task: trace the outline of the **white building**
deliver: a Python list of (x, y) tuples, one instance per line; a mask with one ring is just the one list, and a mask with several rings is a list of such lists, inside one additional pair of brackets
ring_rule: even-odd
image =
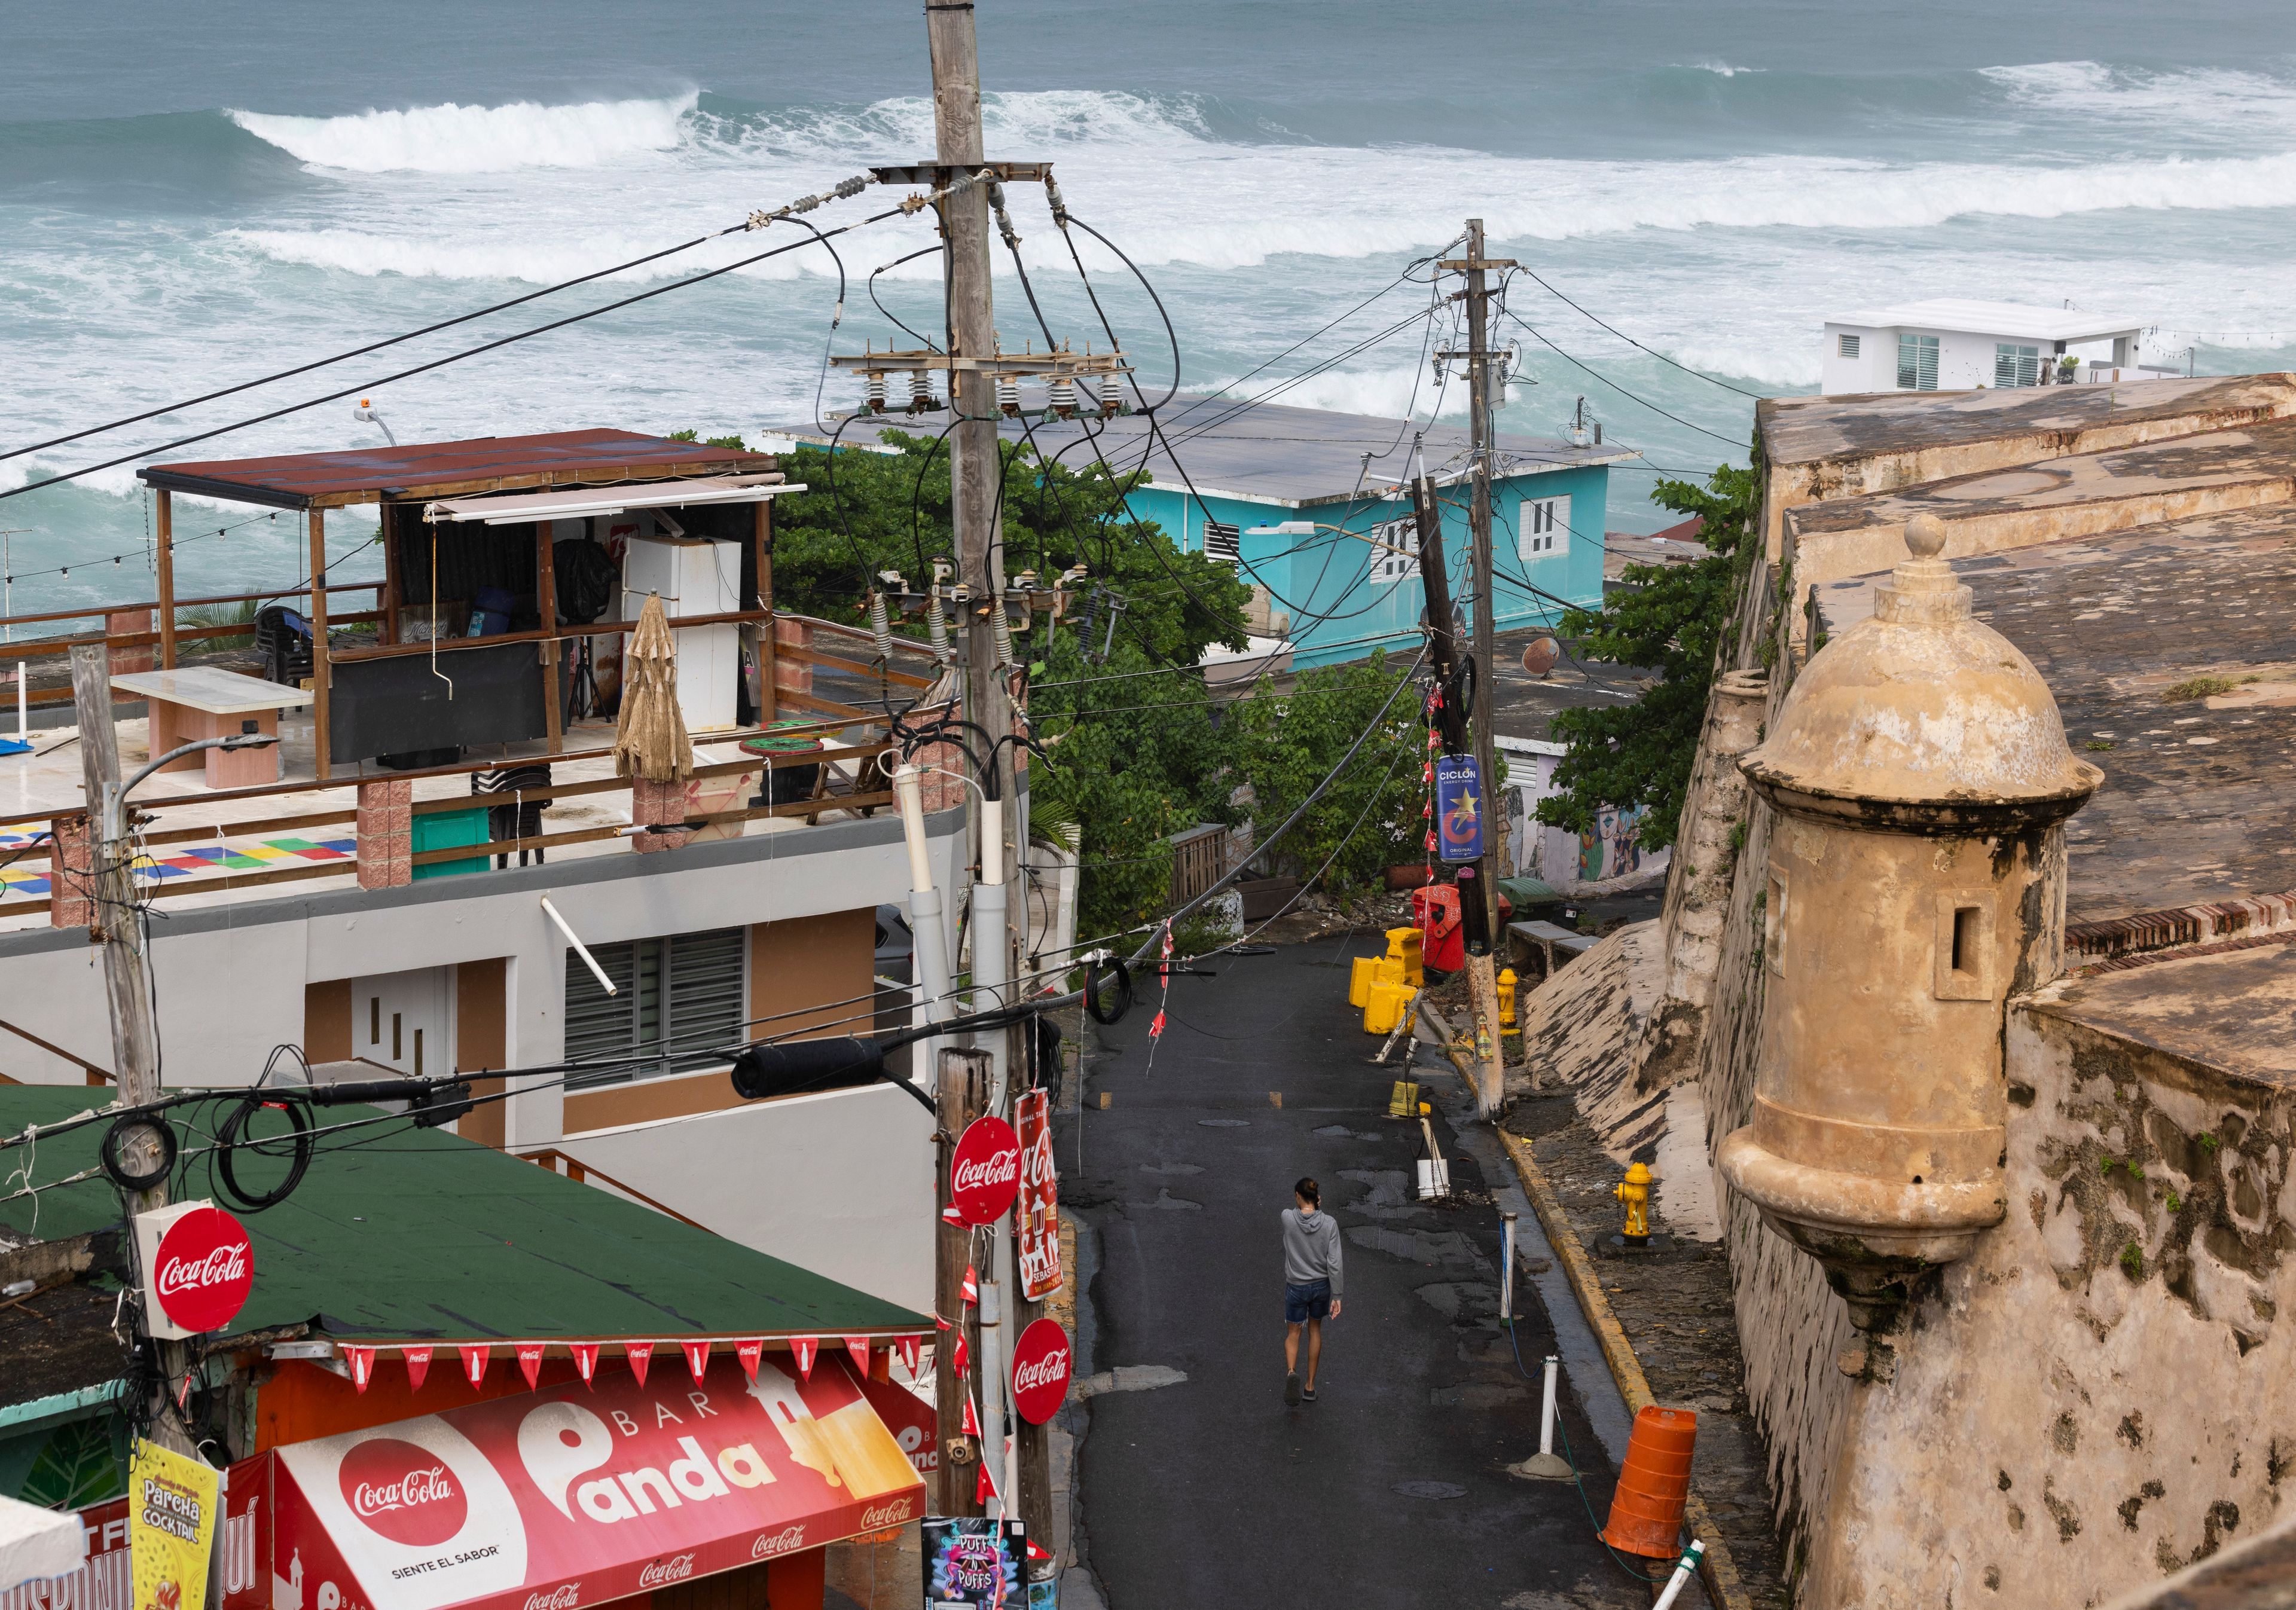
[(2143, 364), (2139, 356), (2144, 326), (2112, 315), (1973, 300), (1939, 299), (1837, 315), (1825, 321), (1822, 356), (1823, 393), (1829, 396), (1904, 390), (1931, 391), (2018, 388), (2066, 381), (2116, 381), (2182, 371)]

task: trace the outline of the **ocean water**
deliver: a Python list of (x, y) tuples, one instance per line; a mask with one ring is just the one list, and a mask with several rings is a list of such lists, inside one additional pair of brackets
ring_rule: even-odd
[[(1668, 519), (1641, 496), (1653, 477), (1742, 461), (1753, 394), (1813, 390), (1827, 312), (1938, 295), (2077, 306), (2147, 323), (2152, 359), (2223, 373), (2296, 363), (2296, 8), (2262, 4), (1800, 4), (1618, 0), (1601, 8), (1467, 0), (1436, 7), (1360, 0), (982, 0), (978, 14), (991, 154), (1054, 160), (1070, 205), (1140, 265), (1173, 317), (1183, 384), (1422, 419), (1462, 401), (1426, 357), (1449, 327), (1404, 271), (1482, 216), (1492, 244), (1617, 330), (1726, 387), (1652, 358), (1519, 275), (1497, 333), (1522, 349), (1505, 429), (1551, 432), (1581, 407), (1645, 460), (1613, 477), (1612, 527), (1649, 530)], [(363, 10), (212, 2), (0, 9), (12, 73), (0, 109), (0, 453), (355, 346), (702, 233), (884, 160), (930, 156), (929, 64), (917, 7), (696, 2), (663, 12), (579, 0), (545, 5), (421, 0)], [(843, 324), (832, 335), (840, 268), (816, 246), (366, 394), (400, 440), (598, 426), (752, 433), (857, 400), (822, 356), (895, 334), (867, 294), (870, 272), (928, 246), (929, 229), (906, 219), (842, 237)], [(0, 463), (0, 491), (357, 384), (794, 239), (787, 229), (726, 241), (330, 370)], [(148, 596), (148, 509), (130, 463), (0, 503), (16, 609)], [(183, 593), (291, 584), (303, 574), (293, 519), (182, 499), (177, 521)], [(1102, 339), (1040, 194), (1022, 185), (1011, 194), (1030, 274), (1057, 332)], [(161, 456), (220, 457), (380, 442), (344, 399)], [(1097, 247), (1086, 262), (1144, 378), (1168, 379), (1174, 358), (1148, 297)], [(936, 321), (937, 262), (928, 255), (875, 279), (884, 306), (920, 329)], [(331, 520), (338, 578), (373, 573), (373, 525), (353, 514)], [(1037, 332), (1007, 264), (996, 283), (1001, 331), (1014, 343)], [(842, 221), (884, 205), (875, 191), (813, 217)]]

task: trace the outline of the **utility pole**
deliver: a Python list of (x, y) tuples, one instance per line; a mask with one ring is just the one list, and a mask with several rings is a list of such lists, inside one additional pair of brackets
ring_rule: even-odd
[[(79, 644), (71, 650), (71, 670), (89, 827), (87, 839), (94, 910), (93, 935), (102, 949), (119, 1100), (130, 1107), (153, 1102), (160, 1097), (157, 1032), (152, 1012), (149, 962), (135, 907), (127, 802), (119, 797), (120, 766), (111, 707), (108, 650), (103, 644)], [(137, 1174), (155, 1166), (162, 1152), (156, 1130), (147, 1129), (123, 1141), (121, 1161)], [(197, 1458), (195, 1447), (162, 1403), (152, 1417), (151, 1439), (163, 1447)], [(164, 1395), (188, 1369), (185, 1344), (178, 1340), (157, 1343)], [(165, 1181), (131, 1197), (132, 1211), (140, 1214), (168, 1205), (168, 1193)]]
[[(939, 1333), (935, 1356), (935, 1396), (940, 1436), (932, 1513), (954, 1516), (980, 1515), (973, 1464), (981, 1455), (958, 1430), (964, 1421), (969, 1383), (955, 1368), (954, 1353), (960, 1341), (967, 1353), (977, 1359), (980, 1348), (976, 1314), (962, 1296), (962, 1284), (970, 1259), (972, 1231), (936, 1214), (936, 1304), (939, 1315), (951, 1328)], [(937, 1209), (947, 1210), (953, 1201), (950, 1166), (957, 1138), (987, 1109), (988, 1070), (986, 1053), (955, 1047), (940, 1050), (935, 1073), (940, 1131), (937, 1149)]]
[[(988, 187), (972, 184), (946, 195), (937, 207), (947, 254), (952, 509), (960, 580), (971, 589), (963, 642), (965, 679), (964, 712), (988, 752), (996, 807), (970, 794), (972, 847), (980, 872), (970, 928), (975, 984), (1003, 987), (995, 1001), (974, 1001), (976, 1008), (1013, 1004), (1026, 986), (1016, 977), (1029, 915), (1017, 841), (1023, 824), (1013, 746), (1012, 679), (1001, 541), (996, 514), (1003, 468), (999, 444)], [(948, 170), (944, 182), (980, 169), (986, 161), (973, 6), (968, 0), (926, 0), (933, 89), (937, 161)], [(984, 1451), (1009, 1515), (1018, 1512), (1023, 1491), (1049, 1491), (1049, 1478), (1026, 1482), (1004, 1461), (1008, 1351), (992, 1339), (980, 1349)], [(991, 1229), (989, 1266), (982, 1271), (981, 1316), (1002, 1315), (1001, 1337), (1017, 1336), (1022, 1312), (1009, 1222)], [(1000, 1032), (988, 1093), (988, 1109), (1004, 1117), (1025, 1058), (1025, 1023)], [(1048, 1459), (1046, 1438), (1020, 1436), (1022, 1457)], [(1020, 1514), (1031, 1536), (1050, 1537), (1048, 1514)], [(980, 891), (995, 887), (1000, 898), (984, 903)]]
[[(1482, 219), (1467, 220), (1465, 258), (1444, 260), (1439, 267), (1464, 272), (1467, 314), (1472, 462), (1470, 513), (1473, 596), (1474, 686), (1473, 743), (1484, 799), (1480, 803), (1486, 846), (1502, 828), (1494, 810), (1497, 774), (1492, 731), (1495, 683), (1495, 582), (1491, 500), (1493, 385), (1488, 333), (1488, 269), (1514, 266), (1513, 260), (1487, 258)], [(1498, 936), (1497, 890), (1488, 872), (1496, 859), (1488, 854), (1472, 867), (1472, 887), (1462, 893), (1462, 917), (1466, 936), (1467, 964), (1475, 1023), (1475, 1052), (1487, 1088), (1479, 1099), (1479, 1109), (1487, 1116), (1503, 1101), (1503, 1054), (1492, 948)]]

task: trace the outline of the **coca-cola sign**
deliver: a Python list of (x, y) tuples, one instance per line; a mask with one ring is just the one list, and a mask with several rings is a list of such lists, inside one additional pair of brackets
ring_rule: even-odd
[(447, 1541), (462, 1532), (468, 1514), (468, 1500), (445, 1462), (431, 1451), (397, 1438), (381, 1437), (359, 1443), (343, 1458), (338, 1479), (344, 1502), (366, 1527), (395, 1543), (428, 1548)]
[(1073, 1366), (1072, 1348), (1067, 1333), (1056, 1320), (1042, 1317), (1026, 1327), (1015, 1345), (1013, 1370), (1013, 1401), (1018, 1412), (1031, 1424), (1043, 1424), (1057, 1413), (1065, 1402)]
[(760, 1532), (754, 1541), (750, 1551), (752, 1559), (765, 1559), (796, 1551), (804, 1547), (806, 1528), (801, 1524), (793, 1524), (776, 1532)]
[(193, 1202), (138, 1216), (137, 1238), (143, 1270), (147, 1323), (154, 1335), (172, 1339), (220, 1330), (237, 1316), (251, 1294), (253, 1280), (252, 1241), (247, 1230), (235, 1218), (205, 1202)]
[(1043, 1299), (1063, 1284), (1060, 1244), (1056, 1178), (1052, 1144), (1049, 1099), (1044, 1090), (1023, 1092), (1015, 1105), (1020, 1148), (1020, 1187), (1013, 1235), (1022, 1295), (1033, 1301)]
[(959, 1139), (949, 1166), (952, 1203), (964, 1224), (980, 1226), (994, 1223), (1012, 1208), (1019, 1189), (1021, 1150), (1018, 1138), (1011, 1125), (992, 1114), (973, 1121)]
[(652, 1561), (640, 1573), (639, 1587), (645, 1590), (682, 1581), (693, 1574), (695, 1555), (692, 1551)]
[(859, 1524), (866, 1530), (882, 1530), (905, 1523), (912, 1517), (913, 1503), (908, 1498), (890, 1503), (870, 1507), (863, 1511)]
[(573, 1610), (580, 1602), (580, 1582), (568, 1582), (549, 1592), (537, 1592), (529, 1595), (524, 1602), (523, 1610)]

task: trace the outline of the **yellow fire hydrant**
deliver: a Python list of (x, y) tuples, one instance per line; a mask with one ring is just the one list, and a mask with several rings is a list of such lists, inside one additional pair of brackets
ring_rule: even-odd
[(1613, 1188), (1613, 1196), (1626, 1205), (1623, 1238), (1628, 1245), (1638, 1246), (1646, 1245), (1649, 1238), (1649, 1226), (1647, 1206), (1652, 1176), (1645, 1165), (1636, 1161), (1629, 1166), (1622, 1182)]
[(1499, 972), (1496, 981), (1502, 1029), (1514, 1028), (1517, 1024), (1516, 1006), (1517, 976), (1512, 968), (1505, 968)]

